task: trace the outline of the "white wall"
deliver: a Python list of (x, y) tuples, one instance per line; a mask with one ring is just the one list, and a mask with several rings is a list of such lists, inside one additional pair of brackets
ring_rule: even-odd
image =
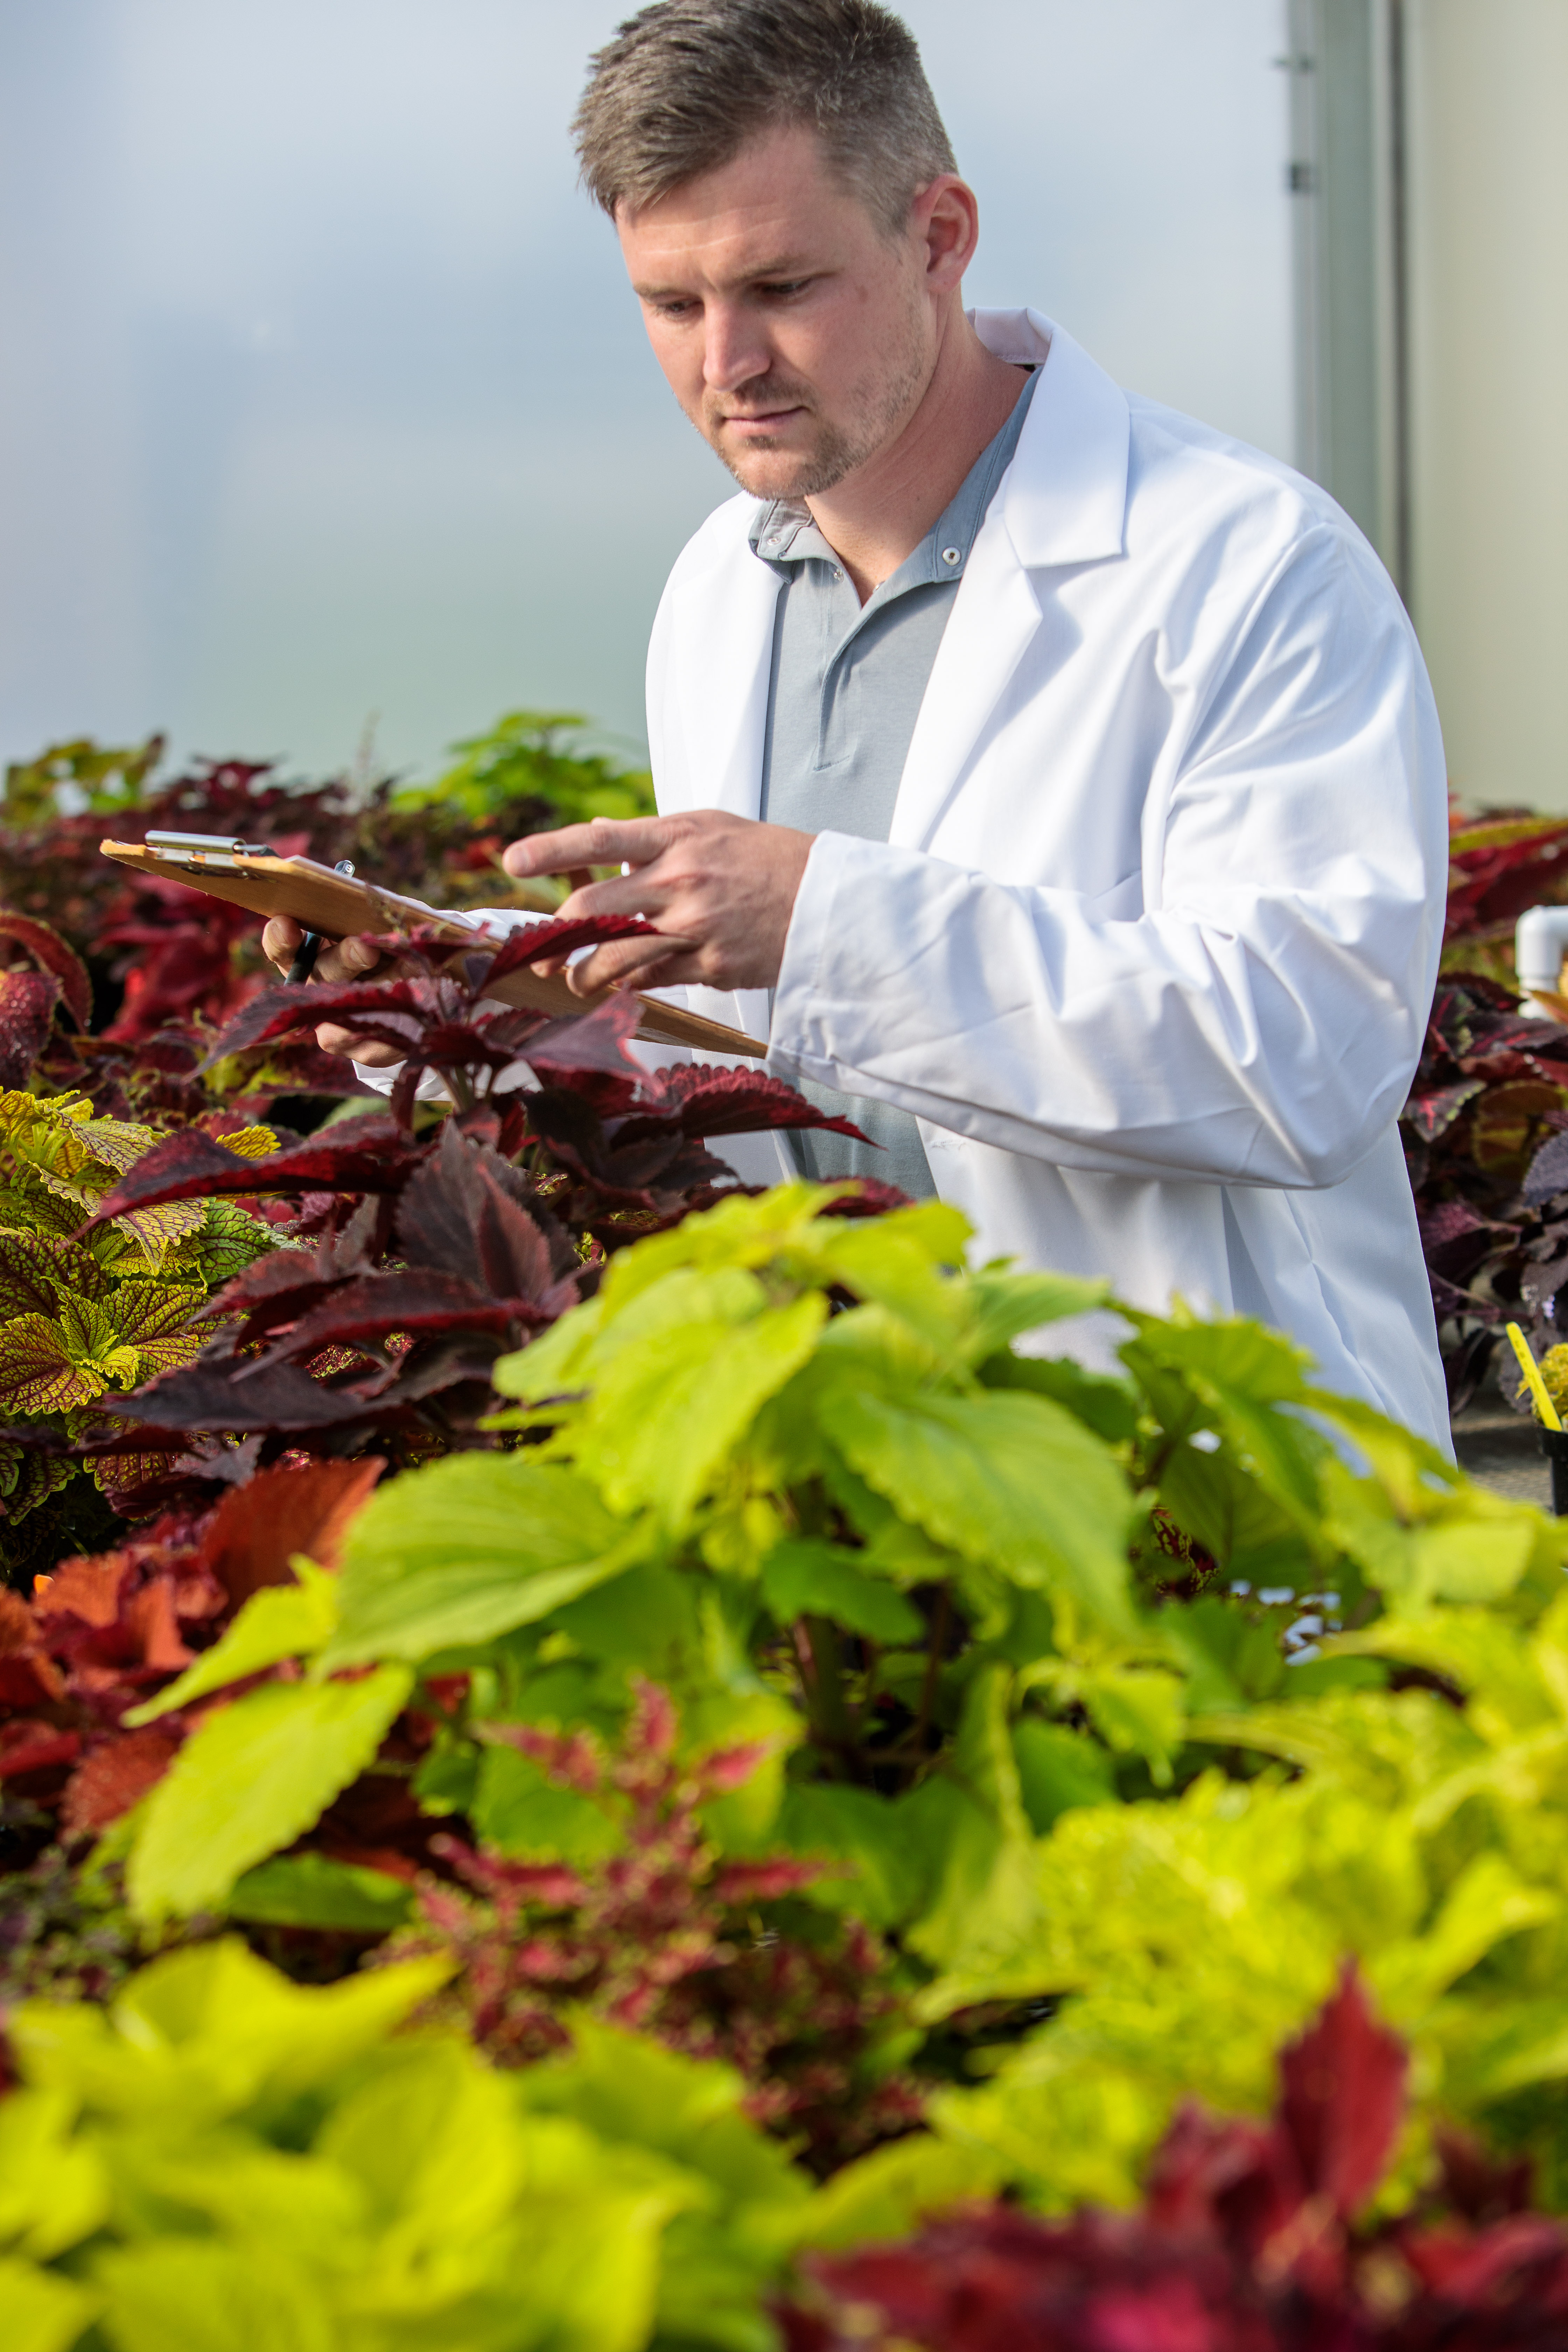
[(1568, 811), (1568, 0), (1412, 0), (1410, 27), (1413, 610), (1434, 678), (1455, 787), (1467, 802)]
[[(577, 193), (565, 132), (587, 53), (623, 12), (593, 0), (0, 0), (0, 757), (80, 730), (120, 740), (165, 724), (182, 751), (282, 753), (316, 767), (346, 761), (373, 711), (387, 757), (426, 767), (446, 742), (517, 702), (589, 709), (633, 740), (640, 738), (642, 645), (668, 562), (728, 482), (671, 403), (647, 352), (609, 229)], [(906, 8), (985, 219), (971, 298), (1046, 307), (1127, 382), (1288, 456), (1292, 445), (1286, 109), (1281, 0), (911, 0)]]

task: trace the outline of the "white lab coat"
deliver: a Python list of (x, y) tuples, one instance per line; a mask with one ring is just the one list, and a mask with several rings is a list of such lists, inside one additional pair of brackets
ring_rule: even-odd
[[(1283, 466), (1116, 385), (1066, 333), (1032, 310), (978, 313), (979, 334), (1002, 357), (1044, 364), (1016, 454), (975, 541), (919, 716), (886, 845), (827, 832), (816, 839), (792, 919), (770, 1019), (766, 994), (684, 991), (692, 1007), (769, 1040), (773, 1069), (885, 1099), (916, 1115), (937, 1189), (975, 1223), (978, 1254), (1109, 1278), (1127, 1300), (1160, 1311), (1178, 1296), (1205, 1313), (1253, 1315), (1294, 1335), (1334, 1389), (1363, 1397), (1448, 1448), (1447, 1407), (1429, 1291), (1395, 1122), (1415, 1066), (1437, 967), (1447, 872), (1446, 772), (1436, 714), (1415, 638), (1389, 580), (1363, 539), (1326, 494)], [(649, 740), (660, 808), (757, 814), (777, 578), (747, 547), (754, 501), (738, 497), (712, 514), (678, 559), (655, 621), (647, 672)], [(1043, 1334), (1052, 1346), (1102, 1361), (1125, 1329), (1099, 1318)], [(790, 1166), (772, 1137), (721, 1147), (752, 1181), (779, 1181)]]

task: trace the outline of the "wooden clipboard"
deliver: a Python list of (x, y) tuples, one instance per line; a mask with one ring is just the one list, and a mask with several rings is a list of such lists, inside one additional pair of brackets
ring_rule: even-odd
[[(169, 848), (103, 840), (100, 853), (125, 866), (266, 915), (288, 915), (309, 929), (336, 940), (360, 932), (388, 933), (433, 925), (443, 937), (479, 945), (492, 935), (435, 912), (414, 900), (301, 856), (282, 857), (246, 847)], [(767, 1046), (728, 1026), (640, 993), (637, 1038), (710, 1053), (764, 1059)], [(563, 975), (540, 976), (524, 968), (503, 976), (493, 992), (496, 1001), (565, 1017), (577, 1017), (613, 992), (605, 991), (590, 999), (573, 992)]]

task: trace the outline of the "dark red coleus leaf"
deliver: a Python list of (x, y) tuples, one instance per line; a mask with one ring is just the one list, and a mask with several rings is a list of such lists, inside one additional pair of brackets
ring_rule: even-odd
[(1483, 1090), (1485, 1081), (1477, 1077), (1426, 1092), (1411, 1093), (1400, 1118), (1424, 1139), (1430, 1141), (1447, 1129), (1467, 1104)]
[(60, 998), (79, 1027), (85, 1030), (90, 1026), (92, 1008), (91, 982), (85, 965), (76, 952), (52, 926), (43, 920), (0, 908), (0, 963), (13, 963), (17, 954), (26, 955), (41, 971), (51, 974), (58, 982)]
[(567, 1088), (604, 1114), (629, 1109), (647, 1083), (647, 1075), (631, 1044), (640, 1015), (635, 996), (626, 992), (616, 992), (577, 1019), (551, 1019), (528, 1043), (525, 1058), (542, 1082)]
[(101, 1202), (93, 1223), (100, 1223), (131, 1209), (185, 1199), (302, 1192), (325, 1186), (338, 1192), (377, 1192), (396, 1190), (421, 1154), (390, 1117), (376, 1112), (341, 1122), (301, 1144), (258, 1160), (242, 1159), (198, 1129), (179, 1130), (142, 1156)]
[(409, 1181), (397, 1205), (395, 1233), (403, 1253), (412, 1265), (446, 1272), (473, 1286), (482, 1298), (527, 1301), (552, 1318), (575, 1300), (575, 1285), (556, 1263), (544, 1232), (505, 1186), (511, 1172), (487, 1147), (468, 1141), (454, 1123), (447, 1122), (436, 1152)]
[(10, 1088), (22, 1087), (42, 1054), (62, 993), (59, 981), (51, 973), (0, 970), (0, 1086)]
[(1568, 1134), (1560, 1133), (1551, 1137), (1532, 1160), (1525, 1179), (1522, 1193), (1523, 1203), (1530, 1208), (1540, 1208), (1556, 1193), (1568, 1189)]
[(321, 984), (278, 985), (258, 993), (227, 1023), (211, 1048), (205, 1066), (212, 1066), (227, 1055), (294, 1034), (300, 1029), (332, 1020), (367, 1035), (377, 1022), (387, 1033), (386, 1041), (404, 1048), (431, 1018), (460, 1016), (468, 1003), (467, 993), (453, 983), (419, 977)]
[(556, 960), (576, 954), (580, 950), (626, 938), (655, 935), (655, 927), (638, 916), (605, 916), (563, 919), (550, 919), (514, 929), (500, 946), (485, 974), (485, 985), (490, 985), (510, 973), (544, 959)]
[(81, 1734), (40, 1719), (21, 1717), (0, 1724), (0, 1779), (13, 1778), (72, 1763), (81, 1750)]
[(519, 1313), (537, 1312), (515, 1300), (495, 1299), (457, 1276), (426, 1267), (372, 1272), (338, 1286), (276, 1343), (272, 1352), (258, 1360), (235, 1362), (232, 1372), (237, 1405), (239, 1390), (264, 1377), (270, 1366), (283, 1358), (309, 1360), (329, 1347), (375, 1345), (392, 1333), (444, 1334), (458, 1329), (505, 1335)]
[[(592, 1186), (606, 1203), (659, 1210), (704, 1183), (718, 1182), (731, 1172), (673, 1122), (634, 1118), (608, 1130), (590, 1104), (578, 1096), (551, 1086), (529, 1098), (529, 1115), (534, 1131), (561, 1165)], [(621, 1128), (628, 1131), (629, 1140), (621, 1142)]]
[(1309, 2193), (1330, 2202), (1342, 2220), (1349, 2221), (1371, 2195), (1392, 2155), (1404, 2111), (1407, 2058), (1403, 2042), (1375, 2020), (1353, 1964), (1347, 1964), (1337, 1990), (1311, 2026), (1281, 2053), (1279, 2121), (1293, 2147)]
[(700, 1139), (779, 1129), (812, 1129), (838, 1133), (858, 1140), (867, 1139), (848, 1119), (824, 1113), (787, 1083), (765, 1072), (695, 1064), (668, 1067), (654, 1074), (646, 1088), (649, 1108), (675, 1118), (687, 1135)]

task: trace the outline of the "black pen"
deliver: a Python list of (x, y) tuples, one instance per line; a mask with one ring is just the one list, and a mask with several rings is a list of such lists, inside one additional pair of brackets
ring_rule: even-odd
[[(302, 985), (310, 980), (321, 945), (324, 941), (324, 935), (307, 930), (288, 972), (286, 985)], [(333, 871), (352, 878), (354, 873), (353, 861), (340, 860), (335, 863)]]

